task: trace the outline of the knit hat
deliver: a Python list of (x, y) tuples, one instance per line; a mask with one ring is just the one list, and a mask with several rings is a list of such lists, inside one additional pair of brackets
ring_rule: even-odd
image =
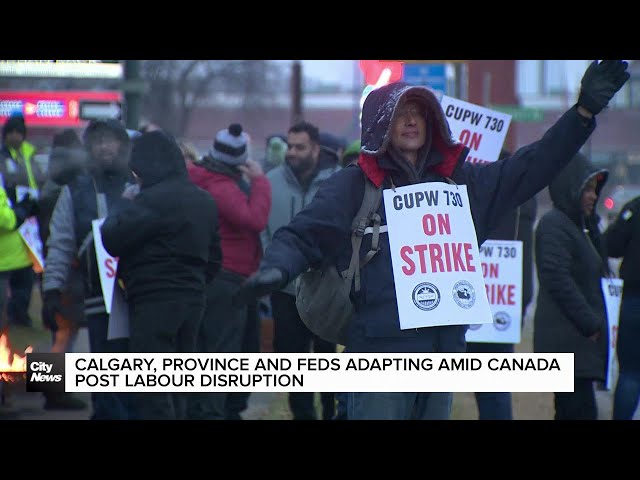
[(3, 127), (2, 132), (2, 136), (3, 140), (5, 139), (7, 134), (12, 131), (17, 131), (21, 133), (23, 137), (26, 137), (26, 126), (24, 116), (20, 113), (13, 113), (7, 120)]
[(243, 132), (241, 124), (231, 124), (228, 129), (220, 130), (216, 135), (210, 155), (213, 159), (231, 166), (238, 166), (244, 164), (248, 158), (248, 146), (249, 138), (247, 134)]

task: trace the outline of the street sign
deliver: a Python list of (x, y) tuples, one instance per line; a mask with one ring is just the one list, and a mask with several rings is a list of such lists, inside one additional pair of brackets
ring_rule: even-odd
[(442, 93), (446, 94), (446, 88), (447, 82), (445, 64), (422, 64), (405, 64), (403, 80), (410, 84), (420, 86), (427, 86), (435, 90), (441, 91)]
[(544, 121), (544, 111), (540, 109), (531, 108), (514, 105), (492, 105), (488, 108), (511, 115), (513, 121), (528, 123), (538, 123)]
[(80, 101), (80, 118), (83, 120), (108, 119), (120, 119), (122, 110), (120, 102), (88, 102)]

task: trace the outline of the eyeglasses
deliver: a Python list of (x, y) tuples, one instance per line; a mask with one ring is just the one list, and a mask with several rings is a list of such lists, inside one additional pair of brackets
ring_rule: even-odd
[(406, 119), (410, 117), (415, 118), (419, 117), (424, 118), (426, 114), (422, 108), (415, 106), (407, 107), (400, 110), (397, 113), (398, 118), (404, 118)]

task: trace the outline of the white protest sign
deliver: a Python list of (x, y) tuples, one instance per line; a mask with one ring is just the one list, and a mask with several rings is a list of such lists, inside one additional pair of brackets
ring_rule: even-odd
[(98, 264), (100, 279), (106, 310), (110, 315), (113, 296), (114, 285), (117, 269), (118, 259), (110, 256), (103, 246), (100, 228), (105, 219), (97, 219), (92, 221), (94, 243), (96, 254), (96, 259)]
[[(28, 217), (18, 229), (20, 234), (28, 248), (34, 263), (33, 270), (37, 273), (42, 272), (44, 267), (44, 260), (43, 247), (40, 236), (38, 223), (36, 217)], [(38, 190), (22, 185), (16, 185), (16, 203), (20, 202), (22, 198), (28, 195), (33, 199), (39, 199), (39, 194)]]
[(453, 137), (471, 149), (466, 160), (473, 163), (489, 163), (497, 161), (501, 152), (511, 120), (510, 115), (483, 107), (447, 96), (442, 96), (441, 104)]
[(39, 231), (39, 226), (36, 217), (30, 217), (24, 221), (18, 230), (23, 240), (28, 248), (34, 263), (33, 266), (33, 270), (37, 273), (42, 272), (45, 264), (43, 249), (43, 247)]
[(614, 278), (601, 278), (601, 285), (605, 302), (608, 324), (609, 339), (607, 372), (605, 386), (605, 390), (611, 390), (617, 373), (618, 367), (616, 351), (617, 336), (619, 321), (619, 314), (621, 302), (623, 286), (623, 280)]
[(431, 182), (383, 190), (400, 325), (401, 329), (464, 324), (491, 323), (492, 317), (485, 291), (475, 229), (471, 215), (466, 185), (454, 186), (440, 182)]
[(522, 241), (492, 240), (486, 240), (480, 248), (480, 257), (486, 292), (493, 316), (493, 323), (484, 325), (471, 325), (466, 335), (467, 342), (484, 343), (503, 343), (516, 344), (521, 342), (522, 302), (523, 250)]

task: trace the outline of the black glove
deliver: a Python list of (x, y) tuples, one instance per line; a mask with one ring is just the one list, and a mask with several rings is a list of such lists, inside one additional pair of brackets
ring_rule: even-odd
[(269, 268), (260, 270), (247, 279), (233, 298), (233, 304), (237, 306), (246, 304), (257, 301), (257, 299), (261, 297), (279, 290), (283, 288), (287, 285), (288, 281), (286, 272), (278, 268)]
[(60, 314), (62, 310), (61, 294), (59, 290), (51, 290), (44, 293), (42, 312), (42, 319), (44, 326), (53, 332), (56, 332), (58, 328), (56, 320), (56, 314)]
[(16, 229), (20, 227), (25, 220), (30, 217), (34, 216), (38, 214), (40, 210), (38, 201), (32, 198), (28, 195), (24, 195), (20, 202), (15, 205), (13, 209), (16, 216)]
[(591, 64), (586, 71), (581, 82), (581, 89), (577, 104), (581, 106), (594, 115), (596, 115), (607, 106), (609, 102), (613, 97), (622, 87), (626, 81), (630, 78), (630, 74), (626, 71), (628, 63), (621, 60), (605, 60), (600, 63), (595, 59)]

